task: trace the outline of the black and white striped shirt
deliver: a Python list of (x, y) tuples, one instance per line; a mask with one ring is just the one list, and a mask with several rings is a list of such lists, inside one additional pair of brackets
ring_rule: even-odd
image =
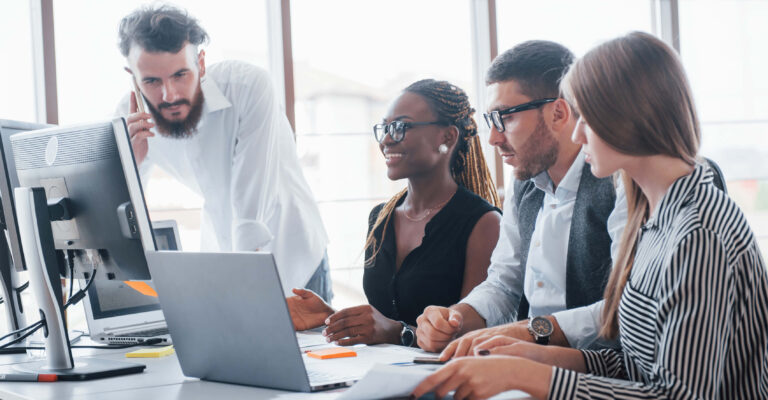
[(642, 228), (633, 268), (620, 302), (619, 321), (622, 350), (583, 351), (588, 375), (555, 367), (550, 388), (550, 398), (584, 398), (615, 399), (634, 398), (677, 399), (700, 398), (749, 399), (768, 398), (768, 276), (754, 236), (741, 211), (728, 196), (712, 185), (712, 171), (699, 164), (692, 173), (677, 180), (669, 189), (654, 214)]

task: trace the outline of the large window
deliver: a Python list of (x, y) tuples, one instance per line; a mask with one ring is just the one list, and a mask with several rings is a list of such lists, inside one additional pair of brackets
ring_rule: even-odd
[(392, 182), (387, 179), (384, 161), (370, 128), (384, 117), (388, 104), (409, 84), (423, 78), (445, 79), (461, 87), (474, 99), (469, 1), (421, 1), (399, 0), (380, 2), (349, 0), (293, 0), (291, 10), (296, 89), (296, 125), (297, 141), (304, 172), (317, 199), (331, 242), (328, 249), (336, 297), (334, 304), (343, 306), (365, 302), (362, 292), (362, 254), (369, 212), (375, 205), (388, 199), (405, 186), (405, 181)]
[[(757, 236), (764, 254), (768, 249), (768, 162), (768, 143), (765, 139), (768, 128), (768, 27), (768, 2), (753, 0), (734, 1), (720, 0), (682, 0), (680, 4), (680, 29), (681, 55), (690, 80), (702, 124), (702, 154), (718, 162), (728, 182), (729, 194), (745, 212), (752, 228)], [(713, 29), (713, 20), (718, 24), (723, 29)]]
[[(290, 0), (292, 48), (293, 71), (281, 71), (280, 0), (176, 0), (200, 21), (212, 38), (206, 49), (208, 65), (224, 59), (240, 59), (270, 69), (277, 88), (294, 86), (296, 139), (303, 171), (317, 199), (331, 241), (328, 248), (338, 307), (362, 303), (362, 253), (369, 211), (404, 187), (405, 181), (389, 182), (384, 162), (370, 128), (384, 116), (390, 102), (407, 85), (421, 78), (447, 79), (470, 93), (484, 143), (489, 135), (479, 116), (484, 110), (483, 68), (487, 65), (488, 27), (484, 7), (495, 5), (498, 53), (528, 39), (546, 39), (562, 43), (579, 56), (600, 42), (634, 30), (658, 33), (679, 25), (681, 55), (691, 81), (703, 128), (702, 153), (721, 164), (732, 196), (745, 211), (764, 251), (768, 248), (768, 164), (761, 161), (768, 156), (768, 146), (762, 137), (768, 126), (768, 32), (768, 3), (763, 0), (539, 0), (481, 0)], [(67, 124), (111, 118), (120, 99), (127, 94), (131, 83), (123, 68), (126, 63), (116, 47), (119, 19), (148, 1), (53, 0), (54, 10), (59, 123)], [(30, 3), (41, 0), (13, 0), (0, 4), (0, 34), (13, 40), (0, 41), (4, 61), (0, 67), (0, 118), (36, 120), (35, 97), (44, 83), (34, 73), (43, 60), (33, 60)], [(198, 249), (201, 199), (157, 169), (146, 188), (152, 219), (177, 219), (181, 230), (183, 248)], [(678, 20), (663, 19), (668, 8), (679, 4)], [(486, 152), (487, 162), (494, 164), (494, 153)]]
[(35, 89), (35, 71), (33, 61), (32, 33), (30, 13), (30, 3), (23, 1), (4, 1), (0, 7), (0, 52), (3, 56), (0, 62), (0, 119), (11, 119), (31, 122), (36, 120)]

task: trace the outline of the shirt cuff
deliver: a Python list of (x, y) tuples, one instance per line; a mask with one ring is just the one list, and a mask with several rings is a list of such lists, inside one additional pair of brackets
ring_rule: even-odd
[(608, 372), (602, 356), (599, 352), (595, 351), (587, 350), (581, 350), (582, 356), (583, 354), (585, 364), (586, 372), (590, 374), (601, 376), (607, 376)]
[(552, 374), (552, 378), (550, 383), (548, 399), (567, 399), (576, 398), (579, 376), (577, 372), (557, 367), (553, 367)]
[(472, 307), (486, 322), (486, 327), (496, 326), (504, 323), (514, 321), (514, 315), (510, 318), (505, 318), (505, 314), (500, 308), (492, 299), (500, 297), (492, 290), (488, 290), (479, 285), (468, 295), (459, 302)]
[(552, 313), (561, 329), (571, 348), (587, 348), (594, 343), (598, 336), (599, 328), (597, 324), (599, 320), (599, 308), (588, 306)]
[(269, 229), (264, 223), (253, 220), (245, 220), (236, 224), (234, 231), (234, 251), (249, 251), (262, 250), (271, 242), (274, 237)]

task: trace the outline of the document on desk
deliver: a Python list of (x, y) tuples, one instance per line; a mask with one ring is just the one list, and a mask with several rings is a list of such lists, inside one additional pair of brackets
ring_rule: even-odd
[(309, 331), (304, 331), (296, 332), (296, 335), (299, 346), (301, 348), (326, 345), (330, 345), (322, 334), (321, 332), (308, 330)]
[(366, 375), (349, 389), (340, 395), (336, 400), (361, 400), (391, 398), (407, 397), (419, 383), (437, 369), (437, 366), (396, 366), (392, 365), (378, 364), (373, 367)]

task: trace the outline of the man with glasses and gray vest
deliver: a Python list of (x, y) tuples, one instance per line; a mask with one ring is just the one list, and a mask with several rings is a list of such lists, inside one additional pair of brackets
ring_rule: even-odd
[(571, 142), (571, 135), (578, 119), (576, 112), (559, 94), (559, 80), (575, 58), (566, 47), (547, 41), (527, 41), (505, 52), (494, 60), (486, 75), (490, 103), (485, 118), (491, 131), (490, 143), (497, 148), (505, 163), (514, 167), (514, 182), (506, 196), (499, 240), (493, 253), (487, 279), (456, 305), (449, 307), (428, 306), (417, 320), (417, 344), (427, 351), (443, 351), (442, 359), (473, 354), (478, 346), (499, 335), (510, 338), (502, 343), (518, 340), (583, 348), (597, 345), (603, 292), (612, 264), (611, 252), (617, 243), (626, 220), (626, 202), (623, 189), (615, 186), (611, 178), (599, 179), (593, 176), (580, 145)]

